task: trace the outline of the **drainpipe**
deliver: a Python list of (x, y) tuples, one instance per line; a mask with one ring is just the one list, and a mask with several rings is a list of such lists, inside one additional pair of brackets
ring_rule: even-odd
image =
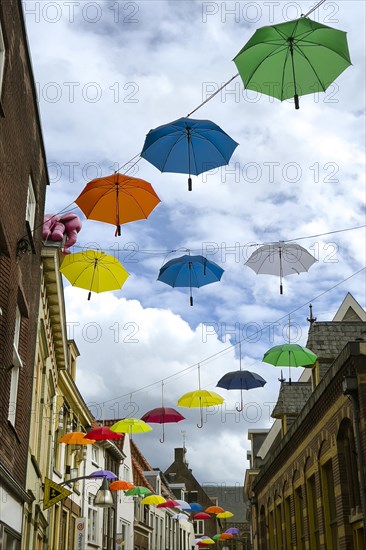
[(343, 394), (348, 396), (350, 399), (352, 404), (354, 420), (353, 424), (357, 456), (357, 460), (359, 475), (360, 491), (363, 522), (363, 536), (365, 544), (366, 542), (366, 483), (363, 460), (360, 426), (360, 413), (358, 393), (358, 382), (356, 376), (345, 376), (342, 384)]

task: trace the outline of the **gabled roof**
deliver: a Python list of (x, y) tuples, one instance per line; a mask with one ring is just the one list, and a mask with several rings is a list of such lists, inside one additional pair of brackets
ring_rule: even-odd
[(312, 392), (312, 387), (311, 383), (303, 382), (285, 382), (281, 384), (278, 400), (271, 415), (274, 418), (282, 418), (284, 415), (296, 417), (300, 412), (309, 398)]
[(366, 321), (366, 312), (350, 293), (348, 292), (333, 319), (333, 322), (344, 321)]

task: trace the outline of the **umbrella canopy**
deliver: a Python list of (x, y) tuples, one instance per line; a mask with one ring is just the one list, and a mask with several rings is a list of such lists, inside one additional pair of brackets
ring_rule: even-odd
[(232, 528), (228, 528), (225, 532), (225, 534), (237, 535), (241, 532), (240, 531), (239, 529), (235, 527), (230, 527)]
[(194, 512), (199, 512), (203, 511), (203, 506), (201, 504), (197, 503), (193, 502), (195, 503), (190, 503), (190, 510), (187, 511)]
[(179, 507), (179, 503), (177, 501), (170, 499), (169, 499), (162, 503), (157, 506), (159, 508), (175, 508)]
[(197, 175), (220, 166), (227, 165), (234, 151), (238, 144), (216, 124), (208, 120), (198, 120), (187, 118), (180, 119), (153, 129), (147, 135), (142, 151), (140, 155), (162, 172), (167, 172), (188, 174), (188, 189), (192, 191), (192, 183), (191, 174)]
[(162, 424), (162, 438), (160, 438), (160, 442), (163, 443), (165, 439), (165, 433), (164, 429), (165, 423), (176, 423), (186, 419), (178, 412), (174, 409), (164, 407), (164, 395), (163, 391), (164, 387), (164, 383), (162, 380), (162, 390), (161, 407), (156, 408), (145, 413), (141, 418), (144, 422), (153, 423), (158, 423)]
[(183, 513), (177, 513), (172, 516), (172, 519), (177, 520), (188, 520), (189, 518), (190, 517)]
[(140, 503), (143, 505), (158, 505), (166, 502), (166, 499), (163, 497), (159, 495), (149, 495), (142, 499)]
[(117, 479), (118, 476), (113, 472), (108, 470), (98, 470), (88, 475), (90, 476), (87, 476), (93, 478), (103, 477), (109, 480), (116, 479)]
[(205, 512), (200, 512), (196, 514), (193, 517), (194, 520), (202, 520), (211, 519), (211, 515)]
[(122, 480), (116, 480), (109, 485), (109, 489), (112, 490), (121, 490), (125, 491), (133, 489), (134, 487), (133, 483)]
[(211, 392), (207, 390), (199, 390), (201, 389), (189, 392), (180, 397), (177, 403), (178, 406), (190, 408), (200, 408), (200, 424), (196, 424), (199, 428), (203, 428), (203, 414), (202, 409), (208, 407), (222, 404), (225, 401), (222, 397), (214, 392)]
[(111, 431), (109, 427), (105, 426), (101, 427), (95, 428), (84, 435), (89, 439), (100, 440), (111, 440), (120, 439), (123, 437), (122, 434), (118, 434), (114, 432)]
[(310, 367), (317, 361), (317, 355), (307, 348), (296, 344), (281, 344), (273, 347), (266, 351), (263, 357), (262, 361), (270, 364), (276, 366), (303, 367)]
[(217, 518), (222, 519), (227, 519), (232, 517), (235, 515), (232, 512), (228, 511), (223, 511), (225, 512), (218, 513), (216, 516)]
[(222, 507), (218, 506), (211, 506), (205, 509), (206, 514), (207, 513), (216, 514), (222, 512), (224, 512), (224, 509)]
[(259, 387), (263, 387), (267, 382), (259, 375), (255, 373), (249, 371), (243, 370), (245, 371), (240, 370), (236, 371), (232, 371), (225, 374), (218, 382), (215, 386), (224, 388), (228, 390), (240, 389), (241, 395), (241, 407), (236, 409), (240, 412), (243, 410), (243, 399), (242, 390), (247, 390)]
[(176, 501), (181, 509), (184, 510), (190, 510), (190, 504), (187, 502), (183, 500), (176, 499)]
[(246, 88), (261, 92), (282, 101), (289, 98), (294, 97), (296, 110), (299, 108), (299, 96), (324, 91), (351, 63), (345, 32), (327, 26), (305, 17), (302, 18), (258, 29), (237, 55), (234, 60)]
[(94, 444), (95, 440), (94, 439), (90, 439), (85, 437), (86, 434), (82, 432), (70, 432), (58, 439), (58, 442), (68, 444), (79, 445), (83, 445)]
[(112, 256), (105, 254), (105, 252), (94, 250), (87, 250), (82, 252), (65, 256), (60, 267), (60, 271), (68, 280), (72, 285), (89, 291), (88, 300), (90, 299), (92, 291), (97, 293), (121, 289), (127, 279), (129, 274), (118, 260)]
[(293, 274), (299, 274), (303, 272), (307, 272), (312, 265), (317, 261), (315, 257), (310, 254), (306, 249), (297, 244), (293, 243), (278, 242), (273, 244), (265, 245), (258, 248), (249, 258), (244, 264), (250, 267), (256, 274), (265, 274), (276, 275), (280, 277), (280, 293), (283, 294), (283, 286), (282, 281), (283, 277)]
[(143, 421), (138, 419), (132, 418), (127, 418), (118, 421), (109, 428), (114, 432), (121, 433), (127, 433), (131, 435), (137, 433), (144, 433), (152, 430), (151, 426), (150, 426)]
[(94, 179), (88, 183), (82, 192), (77, 198), (75, 202), (83, 212), (87, 218), (111, 224), (116, 226), (116, 235), (121, 235), (121, 224), (147, 218), (154, 208), (159, 204), (160, 200), (151, 185), (144, 180), (124, 175), (117, 173), (108, 176)]
[(220, 266), (201, 255), (192, 256), (189, 254), (171, 260), (162, 266), (157, 280), (165, 283), (173, 287), (188, 287), (190, 290), (190, 305), (193, 305), (192, 288), (198, 288), (208, 284), (220, 281), (222, 275), (224, 271)]
[(148, 488), (141, 486), (134, 486), (134, 488), (132, 489), (127, 490), (125, 493), (126, 496), (142, 496), (151, 494), (151, 490), (148, 489)]

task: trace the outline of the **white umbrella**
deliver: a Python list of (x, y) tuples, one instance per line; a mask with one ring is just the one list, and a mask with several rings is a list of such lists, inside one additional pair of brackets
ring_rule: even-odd
[(311, 266), (317, 261), (315, 257), (310, 254), (306, 249), (295, 243), (286, 243), (281, 241), (277, 243), (262, 245), (254, 252), (244, 264), (249, 267), (257, 274), (279, 275), (280, 279), (280, 293), (283, 294), (283, 288), (282, 281), (283, 277), (293, 274), (299, 274), (303, 272), (307, 272)]

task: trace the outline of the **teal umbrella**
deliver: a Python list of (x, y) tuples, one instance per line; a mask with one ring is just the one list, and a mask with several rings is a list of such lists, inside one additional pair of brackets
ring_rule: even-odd
[(289, 98), (294, 97), (296, 110), (299, 108), (299, 96), (324, 91), (351, 63), (348, 47), (346, 33), (305, 17), (291, 21), (263, 27), (257, 30), (252, 37), (235, 57), (234, 61), (246, 88), (274, 97), (282, 101)]

